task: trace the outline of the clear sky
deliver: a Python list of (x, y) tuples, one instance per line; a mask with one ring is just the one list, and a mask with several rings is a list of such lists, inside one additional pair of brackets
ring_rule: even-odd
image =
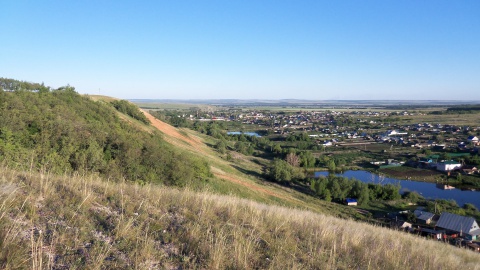
[(235, 98), (242, 99), (281, 99), (288, 98), (321, 100), (334, 99), (397, 99), (480, 100), (480, 0), (451, 0), (353, 1), (214, 0), (124, 1), (115, 0), (46, 1), (0, 0), (0, 76), (34, 82), (42, 82), (53, 87), (71, 84), (81, 93), (100, 94), (122, 98), (189, 99)]

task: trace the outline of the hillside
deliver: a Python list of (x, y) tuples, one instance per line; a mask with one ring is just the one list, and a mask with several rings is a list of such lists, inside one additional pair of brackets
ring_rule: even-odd
[(72, 87), (64, 87), (54, 90), (31, 91), (27, 90), (0, 91), (0, 161), (9, 166), (21, 169), (33, 168), (38, 171), (45, 171), (58, 174), (78, 172), (83, 173), (97, 173), (116, 182), (125, 179), (142, 183), (153, 183), (182, 186), (191, 181), (201, 181), (210, 177), (209, 167), (204, 159), (196, 159), (165, 142), (157, 132), (148, 133), (138, 129), (147, 130), (147, 120), (137, 107), (125, 101), (96, 102), (87, 97), (77, 94)]
[(383, 228), (299, 210), (263, 204), (230, 196), (220, 196), (205, 192), (200, 193), (147, 184), (143, 187), (129, 182), (114, 183), (94, 176), (83, 177), (79, 176), (67, 177), (16, 171), (1, 167), (0, 175), (0, 269), (171, 269), (409, 269), (480, 269), (479, 255), (470, 251)]
[(174, 128), (127, 102), (108, 97), (78, 95), (71, 86), (53, 89), (41, 85), (9, 80), (10, 91), (0, 91), (0, 269), (132, 269), (180, 269), (191, 268), (210, 269), (243, 268), (294, 269), (298, 268), (315, 269), (420, 269), (480, 269), (478, 254), (410, 235), (350, 220), (366, 218), (351, 208), (322, 200), (262, 179), (262, 160), (238, 154), (229, 162), (211, 147), (216, 142), (212, 137), (187, 129)]
[(213, 177), (208, 180), (204, 187), (207, 190), (217, 193), (236, 196), (261, 202), (310, 210), (319, 213), (323, 213), (345, 218), (355, 217), (362, 220), (365, 217), (353, 209), (347, 207), (323, 201), (277, 184), (267, 181), (262, 177), (258, 177), (262, 172), (263, 168), (257, 159), (245, 156), (239, 153), (235, 153), (237, 157), (232, 161), (227, 161), (216, 151), (210, 147), (215, 143), (210, 136), (205, 135), (186, 128), (179, 129), (157, 119), (146, 111), (143, 111), (153, 127), (161, 132), (165, 141), (185, 151), (188, 151), (191, 156), (208, 160)]

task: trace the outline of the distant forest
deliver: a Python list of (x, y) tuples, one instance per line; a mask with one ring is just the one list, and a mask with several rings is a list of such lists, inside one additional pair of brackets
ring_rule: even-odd
[(480, 112), (480, 105), (458, 105), (460, 106), (455, 106), (447, 108), (447, 110), (443, 111), (433, 111), (429, 114), (434, 114), (438, 115), (445, 114), (465, 114), (476, 113)]
[(111, 103), (100, 101), (94, 101), (77, 93), (73, 87), (66, 86), (55, 89), (40, 84), (0, 78), (0, 162), (9, 166), (26, 170), (33, 169), (59, 174), (70, 173), (97, 173), (114, 180), (126, 179), (144, 183), (149, 182), (183, 186), (188, 182), (206, 178), (210, 176), (209, 166), (206, 161), (198, 159), (176, 149), (164, 141), (159, 133), (149, 133), (141, 131), (119, 118), (117, 110), (145, 124), (149, 122), (136, 106), (126, 101), (115, 101)]

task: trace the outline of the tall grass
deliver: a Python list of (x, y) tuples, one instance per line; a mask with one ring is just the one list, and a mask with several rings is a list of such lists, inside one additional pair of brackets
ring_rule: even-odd
[(262, 204), (239, 198), (148, 185), (141, 186), (114, 179), (105, 180), (89, 175), (79, 175), (58, 177), (43, 173), (23, 173), (0, 166), (0, 269), (158, 269), (348, 269), (480, 269), (480, 255), (470, 251), (383, 228), (299, 210)]

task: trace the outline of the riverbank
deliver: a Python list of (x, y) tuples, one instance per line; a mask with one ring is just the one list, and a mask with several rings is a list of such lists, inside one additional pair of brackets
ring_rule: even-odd
[(387, 176), (399, 179), (418, 181), (425, 182), (433, 183), (437, 183), (442, 180), (446, 178), (445, 174), (438, 171), (423, 169), (414, 168), (405, 166), (400, 166), (396, 167), (392, 167), (377, 170), (378, 172)]
[(394, 167), (376, 170), (375, 173), (383, 175), (401, 180), (407, 180), (431, 183), (440, 184), (447, 184), (454, 187), (458, 189), (467, 190), (480, 190), (480, 179), (478, 176), (468, 175), (460, 175), (458, 178), (457, 174), (450, 176), (442, 172), (433, 170), (426, 169), (422, 169), (414, 168), (406, 166), (401, 166), (397, 167)]
[[(400, 192), (403, 194), (407, 192), (415, 192), (427, 199), (433, 199), (453, 200), (460, 206), (469, 203), (474, 205), (478, 208), (480, 208), (480, 191), (473, 191), (469, 189), (464, 190), (456, 188), (451, 190), (446, 190), (434, 183), (430, 183), (422, 181), (417, 181), (403, 180), (395, 178), (391, 178), (378, 173), (364, 170), (350, 170), (342, 173), (336, 173), (337, 176), (341, 176), (349, 178), (355, 178), (365, 183), (382, 184), (388, 184), (399, 185), (401, 188)], [(314, 176), (317, 177), (324, 176), (328, 176), (329, 173), (325, 171), (317, 171)]]

